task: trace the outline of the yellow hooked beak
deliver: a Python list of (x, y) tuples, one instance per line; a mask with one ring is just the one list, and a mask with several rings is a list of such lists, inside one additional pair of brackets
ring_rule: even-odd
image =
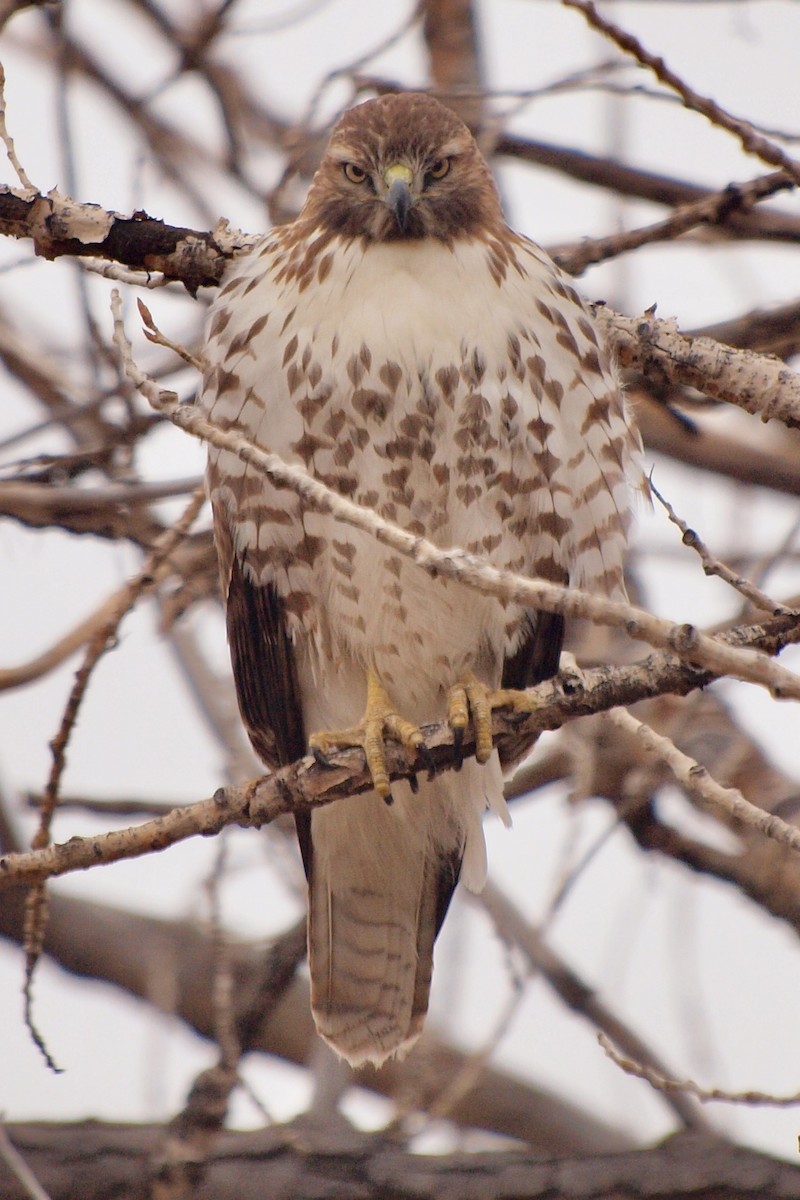
[(406, 231), (408, 214), (413, 202), (412, 187), (414, 176), (410, 167), (402, 163), (393, 163), (386, 168), (383, 177), (388, 189), (386, 201), (394, 216), (398, 226), (402, 232)]

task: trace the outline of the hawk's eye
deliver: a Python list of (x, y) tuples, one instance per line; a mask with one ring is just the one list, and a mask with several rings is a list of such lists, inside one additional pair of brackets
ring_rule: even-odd
[(346, 162), (343, 167), (344, 173), (348, 180), (356, 184), (363, 183), (367, 177), (367, 172), (355, 163), (351, 162)]
[(444, 178), (449, 172), (451, 165), (451, 159), (446, 157), (435, 160), (428, 170), (427, 174), (430, 179), (438, 180)]

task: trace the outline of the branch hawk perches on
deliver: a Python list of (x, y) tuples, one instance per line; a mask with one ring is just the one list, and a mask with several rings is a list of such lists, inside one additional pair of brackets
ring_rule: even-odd
[[(490, 172), (469, 131), (448, 109), (426, 95), (388, 95), (353, 108), (341, 117), (298, 219), (270, 234), (236, 260), (211, 312), (203, 406), (214, 423), (241, 428), (254, 442), (302, 465), (331, 488), (442, 547), (460, 546), (514, 571), (620, 595), (630, 483), (640, 484), (636, 441), (609, 358), (578, 295), (544, 252), (505, 225)], [(336, 745), (363, 744), (377, 790), (301, 816), (296, 820), (309, 887), (309, 953), (313, 1008), (318, 1030), (350, 1063), (379, 1062), (408, 1048), (420, 1033), (428, 1003), (433, 945), (460, 872), (467, 887), (480, 888), (487, 871), (481, 821), (486, 804), (505, 816), (500, 764), (491, 753), (491, 707), (515, 697), (497, 689), (523, 688), (556, 673), (562, 640), (563, 618), (486, 598), (454, 581), (433, 578), (368, 535), (312, 510), (229, 452), (210, 449), (208, 473), (233, 667), (241, 711), (254, 747), (272, 768), (301, 758), (310, 740), (321, 756)], [(480, 761), (418, 785), (396, 784), (390, 807), (382, 749), (385, 735), (419, 748), (418, 722), (448, 717), (457, 735), (474, 720)]]

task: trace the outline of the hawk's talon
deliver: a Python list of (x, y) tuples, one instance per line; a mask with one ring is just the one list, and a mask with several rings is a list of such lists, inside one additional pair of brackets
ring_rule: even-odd
[(414, 758), (421, 757), (427, 766), (433, 763), (419, 727), (397, 713), (383, 685), (374, 672), (370, 670), (367, 677), (367, 702), (365, 714), (357, 726), (344, 730), (315, 732), (309, 739), (309, 747), (315, 758), (325, 765), (332, 765), (326, 757), (327, 752), (356, 746), (363, 750), (367, 770), (371, 776), (374, 789), (388, 805), (393, 802), (387, 769), (384, 739), (391, 738), (399, 742)]
[(332, 769), (334, 765), (329, 757), (326, 756), (320, 748), (309, 741), (309, 748), (316, 763), (320, 766), (327, 769)]
[(512, 710), (505, 718), (510, 725), (521, 724), (536, 707), (524, 690), (500, 688), (492, 689), (480, 681), (471, 673), (467, 673), (461, 682), (448, 690), (448, 722), (453, 734), (454, 756), (454, 769), (459, 770), (463, 761), (463, 743), (467, 723), (471, 718), (475, 732), (475, 758), (480, 763), (487, 762), (493, 751), (492, 714), (495, 709), (508, 707)]
[(485, 763), (489, 758), (493, 750), (491, 716), (490, 689), (471, 673), (467, 673), (460, 683), (450, 688), (448, 695), (448, 722), (453, 732), (455, 765), (458, 770), (463, 762), (463, 742), (467, 723), (471, 717), (475, 733), (475, 757), (479, 763)]

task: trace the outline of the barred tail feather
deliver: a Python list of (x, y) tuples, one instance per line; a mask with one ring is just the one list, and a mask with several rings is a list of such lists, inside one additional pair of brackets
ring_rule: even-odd
[(355, 1067), (369, 1061), (380, 1066), (389, 1056), (406, 1054), (421, 1032), (428, 1005), (435, 940), (457, 881), (467, 831), (452, 802), (452, 780), (421, 783), (419, 795), (412, 795), (406, 784), (394, 784), (395, 803), (389, 807), (373, 793), (314, 812), (311, 827), (311, 868), (309, 876), (309, 957), (312, 1009), (319, 1034)]

